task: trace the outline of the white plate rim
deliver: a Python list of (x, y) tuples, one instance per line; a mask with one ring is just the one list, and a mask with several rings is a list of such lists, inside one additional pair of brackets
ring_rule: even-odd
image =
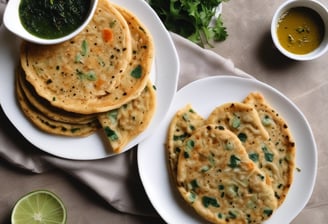
[[(227, 99), (226, 103), (235, 100), (241, 101), (250, 91), (257, 91), (262, 92), (265, 97), (286, 121), (293, 133), (295, 140), (297, 149), (296, 158), (296, 165), (301, 171), (294, 171), (294, 181), (285, 201), (264, 224), (286, 223), (290, 223), (302, 210), (309, 200), (312, 194), (317, 174), (317, 148), (311, 128), (305, 116), (294, 103), (278, 90), (263, 82), (253, 79), (230, 76), (210, 76), (190, 83), (179, 90), (176, 95), (171, 108), (165, 120), (153, 135), (138, 146), (138, 164), (139, 174), (147, 195), (154, 207), (162, 218), (168, 223), (186, 223), (190, 224), (204, 222), (182, 200), (173, 185), (168, 170), (164, 145), (166, 134), (164, 130), (167, 130), (171, 118), (177, 110), (186, 104), (195, 101), (196, 94), (191, 93), (200, 91), (196, 88), (207, 86), (199, 93), (202, 98), (208, 97), (210, 90), (213, 90), (213, 85), (217, 85), (217, 89), (223, 85), (227, 88), (232, 86), (241, 88), (238, 90), (230, 90), (230, 95), (235, 91), (241, 92)], [(206, 117), (212, 108), (208, 108), (201, 113), (200, 108), (192, 104), (198, 113)], [(287, 105), (287, 109), (279, 108), (274, 99)], [(298, 133), (294, 133), (301, 128), (305, 128), (305, 137)], [(295, 112), (295, 115), (287, 115), (288, 110)], [(300, 151), (310, 155), (301, 156)], [(297, 122), (290, 117), (292, 116), (297, 117)], [(206, 104), (202, 101), (198, 102)], [(210, 84), (211, 88), (207, 87)], [(218, 102), (218, 104), (225, 102)], [(310, 151), (303, 151), (306, 149)], [(157, 168), (164, 170), (157, 170)]]
[[(76, 160), (95, 160), (117, 155), (106, 150), (106, 147), (98, 135), (94, 134), (85, 138), (78, 138), (72, 139), (59, 136), (50, 136), (40, 131), (28, 122), (20, 111), (18, 113), (19, 108), (14, 98), (14, 86), (13, 88), (14, 73), (13, 69), (18, 63), (18, 53), (19, 44), (21, 40), (9, 32), (2, 23), (0, 30), (0, 63), (3, 73), (7, 73), (0, 85), (0, 101), (2, 109), (10, 121), (23, 136), (31, 143), (43, 151), (55, 156), (62, 158)], [(122, 153), (130, 149), (149, 136), (166, 115), (176, 92), (180, 66), (178, 56), (172, 39), (169, 33), (164, 26), (157, 15), (145, 1), (139, 0), (130, 1), (128, 0), (112, 0), (110, 1), (134, 13), (137, 17), (147, 28), (152, 34), (155, 47), (155, 57), (154, 64), (151, 76), (157, 91), (157, 108), (154, 116), (148, 128), (125, 147)], [(48, 138), (51, 138), (51, 144), (47, 142)], [(64, 143), (60, 144), (59, 139), (62, 139)], [(13, 83), (11, 87), (6, 83)]]

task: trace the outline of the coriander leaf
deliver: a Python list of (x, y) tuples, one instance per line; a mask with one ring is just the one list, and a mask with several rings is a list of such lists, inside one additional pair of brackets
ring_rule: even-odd
[(213, 29), (215, 35), (214, 36), (214, 40), (218, 41), (222, 41), (226, 39), (228, 36), (228, 34), (226, 30), (226, 27), (223, 26), (223, 24), (221, 16), (221, 14), (216, 21), (215, 26)]
[(136, 66), (131, 72), (131, 76), (137, 79), (141, 78), (142, 74), (142, 66), (140, 65)]
[[(167, 29), (180, 35), (204, 47), (206, 45), (213, 46), (209, 43), (212, 41), (222, 41), (226, 39), (228, 35), (223, 23), (221, 16), (215, 18), (216, 9), (222, 2), (226, 2), (229, 0), (148, 0), (150, 5), (158, 15)], [(212, 22), (214, 17), (214, 23)]]

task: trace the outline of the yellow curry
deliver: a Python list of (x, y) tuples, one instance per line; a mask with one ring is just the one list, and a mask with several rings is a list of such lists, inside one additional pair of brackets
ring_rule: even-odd
[(324, 23), (318, 13), (311, 9), (306, 7), (296, 7), (292, 8), (282, 15), (279, 21), (277, 29), (278, 38), (282, 46), (287, 50), (292, 53), (299, 54), (305, 54), (309, 53), (315, 49), (319, 46), (323, 38), (325, 30), (324, 29)]

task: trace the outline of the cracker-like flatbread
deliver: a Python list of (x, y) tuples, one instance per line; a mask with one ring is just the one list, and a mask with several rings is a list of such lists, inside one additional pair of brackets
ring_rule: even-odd
[(113, 152), (117, 153), (121, 151), (131, 140), (146, 129), (150, 123), (153, 116), (155, 112), (156, 106), (156, 93), (151, 81), (149, 81), (147, 85), (139, 97), (135, 99), (124, 105), (118, 109), (112, 110), (107, 112), (101, 113), (97, 116), (98, 120), (101, 125), (107, 141), (109, 145)]
[(213, 223), (260, 223), (269, 218), (277, 207), (277, 202), (271, 185), (267, 183), (267, 179), (265, 173), (260, 170), (249, 157), (245, 149), (236, 135), (222, 126), (210, 125), (206, 125), (196, 130), (189, 138), (184, 141), (183, 151), (181, 152), (179, 157), (177, 174), (178, 190), (186, 202), (200, 215), (207, 220)]
[(263, 125), (267, 131), (269, 135), (269, 139), (265, 143), (270, 151), (267, 151), (267, 160), (272, 160), (272, 162), (268, 161), (264, 164), (267, 168), (271, 170), (270, 176), (274, 179), (273, 186), (275, 191), (275, 195), (278, 200), (279, 205), (281, 205), (285, 199), (292, 183), (295, 167), (296, 146), (290, 130), (284, 118), (280, 116), (278, 112), (267, 102), (262, 94), (257, 92), (252, 92), (245, 98), (243, 102), (252, 106), (256, 109), (259, 115), (261, 121)]

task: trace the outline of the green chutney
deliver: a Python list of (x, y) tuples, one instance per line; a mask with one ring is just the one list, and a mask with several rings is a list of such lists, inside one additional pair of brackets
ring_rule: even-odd
[(90, 0), (21, 0), (19, 7), (19, 13), (21, 22), (23, 26), (27, 31), (36, 36), (47, 39), (52, 39), (59, 38), (71, 33), (81, 25), (85, 20), (89, 12), (90, 8)]

